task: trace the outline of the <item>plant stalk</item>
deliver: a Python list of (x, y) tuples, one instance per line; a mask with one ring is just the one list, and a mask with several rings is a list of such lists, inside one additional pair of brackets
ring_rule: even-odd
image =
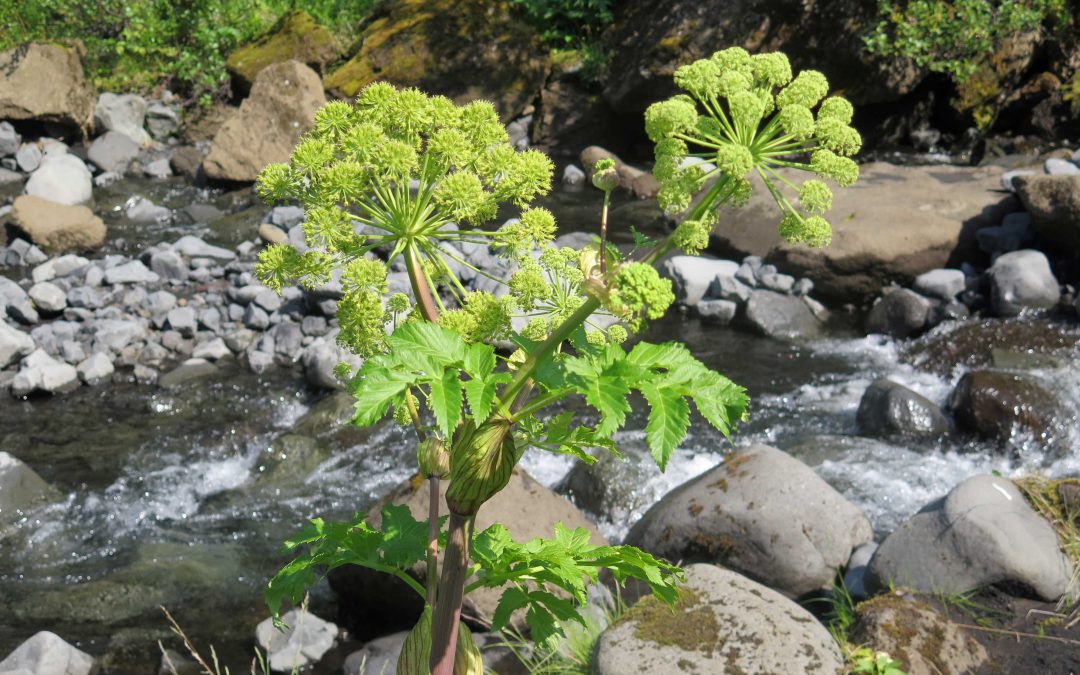
[(427, 603), (433, 610), (436, 606), (438, 582), (438, 523), (440, 510), (439, 505), (439, 493), (440, 479), (435, 475), (428, 478), (429, 486), (428, 541), (426, 567), (426, 577)]
[(439, 584), (439, 598), (434, 610), (431, 637), (431, 675), (453, 675), (464, 588), (468, 575), (468, 556), (475, 516), (464, 516), (451, 511), (449, 519), (449, 536), (443, 562), (442, 573)]
[(607, 224), (611, 190), (605, 190), (601, 218), (600, 251), (600, 264), (601, 278), (606, 279), (607, 271)]

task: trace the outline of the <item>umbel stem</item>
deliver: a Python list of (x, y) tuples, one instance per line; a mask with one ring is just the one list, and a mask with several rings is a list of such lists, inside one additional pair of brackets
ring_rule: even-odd
[(464, 588), (468, 573), (468, 554), (475, 516), (464, 516), (451, 512), (449, 519), (449, 533), (439, 585), (439, 597), (434, 611), (431, 636), (431, 675), (453, 675)]

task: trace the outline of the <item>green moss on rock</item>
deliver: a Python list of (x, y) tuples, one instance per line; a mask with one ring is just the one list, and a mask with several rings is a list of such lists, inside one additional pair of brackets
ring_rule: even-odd
[(711, 655), (721, 641), (720, 628), (714, 612), (707, 604), (703, 604), (699, 591), (683, 587), (674, 608), (653, 596), (643, 598), (624, 614), (622, 620), (635, 623), (635, 638), (662, 645), (675, 646), (687, 651), (696, 651)]
[(337, 59), (340, 52), (336, 41), (332, 34), (307, 13), (301, 10), (295, 10), (286, 14), (272, 27), (252, 42), (239, 48), (227, 57), (226, 67), (244, 89), (249, 89), (257, 73), (269, 65), (295, 59), (324, 74), (327, 65)]

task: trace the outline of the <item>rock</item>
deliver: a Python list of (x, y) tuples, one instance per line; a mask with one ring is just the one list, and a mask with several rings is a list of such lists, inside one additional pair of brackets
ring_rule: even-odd
[(128, 283), (135, 284), (157, 283), (161, 278), (138, 260), (133, 260), (107, 269), (104, 275), (104, 283), (111, 285), (115, 285)]
[(659, 186), (654, 177), (641, 169), (629, 165), (616, 155), (608, 150), (599, 146), (588, 146), (580, 153), (580, 160), (587, 174), (591, 179), (596, 163), (602, 159), (612, 159), (615, 163), (615, 169), (619, 179), (619, 186), (632, 192), (640, 199), (650, 199), (656, 196)]
[(0, 157), (5, 157), (14, 156), (18, 150), (21, 142), (21, 136), (10, 123), (3, 120), (0, 124)]
[(183, 176), (192, 181), (198, 181), (202, 175), (202, 163), (205, 157), (206, 153), (198, 148), (193, 146), (181, 146), (174, 151), (169, 161), (171, 169), (178, 175)]
[(271, 313), (282, 307), (282, 300), (281, 296), (270, 289), (265, 287), (261, 287), (252, 299), (252, 303)]
[(157, 102), (148, 104), (146, 116), (146, 126), (154, 139), (161, 141), (175, 134), (179, 127), (179, 119), (176, 112), (170, 106)]
[(218, 260), (229, 261), (235, 259), (235, 253), (227, 249), (208, 244), (198, 237), (191, 235), (185, 235), (174, 243), (173, 248), (189, 258), (207, 258)]
[(105, 382), (111, 377), (114, 371), (114, 367), (112, 361), (103, 353), (97, 352), (79, 363), (76, 367), (79, 378), (85, 383), (92, 386)]
[(346, 350), (336, 343), (336, 334), (317, 339), (304, 349), (301, 358), (307, 380), (312, 386), (327, 389), (344, 389), (345, 385), (334, 373), (335, 367), (342, 362), (347, 362), (355, 369), (359, 368), (363, 361), (360, 357)]
[(1037, 175), (1036, 171), (1032, 169), (1014, 169), (1002, 173), (1000, 177), (1000, 182), (1002, 189), (1011, 192), (1017, 192), (1017, 178)]
[(790, 275), (775, 273), (770, 273), (766, 274), (761, 274), (760, 283), (763, 288), (781, 293), (790, 293), (794, 287), (795, 279)]
[(244, 311), (243, 318), (244, 325), (255, 330), (266, 330), (270, 324), (270, 317), (264, 310), (253, 304), (249, 304)]
[[(352, 98), (364, 87), (377, 80), (400, 86), (414, 86), (426, 92), (445, 95), (459, 103), (480, 99), (491, 100), (504, 123), (514, 118), (532, 103), (547, 74), (547, 52), (537, 31), (523, 20), (510, 6), (477, 0), (416, 2), (409, 0), (381, 4), (369, 15), (357, 40), (358, 49), (347, 62), (326, 77), (322, 85), (336, 97)], [(468, 36), (469, 49), (462, 49), (462, 36)]]
[(17, 321), (25, 325), (32, 325), (38, 323), (40, 316), (34, 308), (29, 302), (21, 301), (7, 305), (7, 315)]
[(344, 675), (375, 675), (381, 673), (388, 675), (396, 672), (398, 658), (407, 635), (408, 631), (402, 631), (366, 642), (361, 649), (350, 654), (345, 660), (343, 667)]
[(867, 332), (903, 338), (910, 337), (918, 334), (928, 327), (931, 315), (932, 305), (926, 298), (908, 289), (892, 287), (885, 289), (883, 296), (874, 303), (866, 319), (865, 326)]
[(929, 504), (902, 524), (882, 542), (868, 566), (866, 581), (871, 590), (884, 588), (891, 583), (922, 592), (949, 595), (1000, 584), (1023, 588), (1048, 601), (1055, 601), (1067, 591), (1073, 569), (1069, 560), (1059, 549), (1057, 536), (1051, 526), (1029, 506), (1021, 493), (1009, 480), (988, 475), (977, 475), (962, 482), (944, 497)]
[(288, 242), (288, 236), (286, 232), (273, 224), (267, 223), (262, 223), (258, 229), (258, 235), (261, 240), (268, 244), (282, 244)]
[(734, 318), (738, 309), (738, 305), (734, 302), (726, 300), (717, 300), (712, 299), (701, 301), (695, 306), (698, 314), (702, 320), (723, 325), (730, 323)]
[(857, 608), (849, 639), (852, 644), (869, 645), (876, 651), (884, 651), (900, 663), (900, 668), (909, 675), (936, 675), (942, 673), (978, 673), (988, 660), (988, 653), (971, 635), (927, 604), (907, 595), (891, 593), (861, 604)]
[(722, 249), (738, 256), (753, 255), (765, 257), (789, 274), (812, 279), (818, 298), (843, 302), (867, 302), (891, 282), (907, 286), (918, 274), (948, 266), (950, 260), (976, 258), (975, 230), (1000, 224), (1005, 214), (1020, 209), (1018, 200), (999, 191), (994, 167), (907, 167), (876, 163), (860, 165), (861, 177), (852, 187), (836, 190), (832, 210), (833, 239), (830, 245), (821, 250), (786, 244), (780, 239), (777, 228), (779, 213), (771, 197), (759, 182), (754, 182), (754, 194), (746, 207), (723, 209), (713, 241)]
[(1080, 175), (1025, 176), (1016, 180), (1017, 193), (1031, 219), (1038, 237), (1055, 246), (1074, 249), (1080, 245)]
[(279, 672), (292, 672), (319, 661), (325, 653), (333, 647), (336, 640), (338, 629), (335, 625), (307, 612), (295, 609), (285, 614), (281, 619), (288, 627), (280, 631), (274, 627), (272, 619), (266, 619), (257, 626), (255, 633), (257, 642), (267, 653), (267, 664), (271, 670)]
[(30, 335), (10, 326), (0, 317), (0, 370), (20, 360), (34, 351), (36, 345)]
[(738, 264), (728, 260), (720, 260), (694, 256), (678, 255), (664, 261), (662, 271), (664, 275), (672, 280), (677, 302), (689, 306), (696, 306), (710, 291), (718, 277), (732, 277), (738, 268)]
[(218, 371), (218, 367), (203, 358), (190, 358), (176, 368), (158, 379), (158, 385), (163, 388), (174, 388), (186, 383), (212, 375)]
[(169, 158), (160, 158), (146, 163), (143, 167), (143, 174), (152, 178), (167, 178), (173, 174)]
[(131, 162), (137, 158), (139, 153), (139, 144), (127, 135), (118, 131), (109, 131), (94, 140), (91, 144), (87, 154), (88, 159), (102, 171), (121, 175), (125, 174)]
[(1080, 166), (1078, 166), (1071, 161), (1063, 158), (1052, 157), (1045, 160), (1043, 167), (1046, 174), (1053, 176), (1080, 176)]
[(94, 668), (94, 659), (88, 654), (72, 646), (54, 633), (47, 631), (40, 631), (17, 647), (7, 658), (0, 662), (0, 673), (15, 675), (89, 675)]
[(311, 129), (315, 111), (327, 102), (318, 74), (295, 60), (268, 66), (256, 76), (250, 95), (222, 126), (215, 136), (209, 153), (202, 164), (205, 174), (211, 179), (252, 182), (256, 179), (260, 170), (270, 163), (287, 161), (300, 136)]
[(950, 397), (949, 404), (960, 426), (984, 436), (1008, 442), (1017, 429), (1025, 431), (1046, 442), (1056, 435), (1055, 421), (1062, 413), (1060, 402), (1031, 377), (1002, 372), (975, 370), (965, 373), (956, 386)]
[(142, 197), (135, 197), (127, 203), (125, 210), (125, 214), (129, 220), (142, 223), (161, 222), (169, 221), (172, 217), (172, 212), (169, 208), (157, 205), (149, 200)]
[(70, 206), (50, 201), (41, 197), (24, 195), (16, 198), (10, 215), (12, 223), (29, 237), (34, 243), (47, 251), (56, 252), (71, 250), (87, 250), (100, 247), (104, 242), (106, 233), (105, 223), (88, 208), (83, 206)]
[(61, 313), (67, 305), (66, 293), (55, 285), (49, 282), (40, 282), (31, 287), (28, 294), (36, 307), (44, 313), (51, 314)]
[(193, 337), (197, 330), (197, 317), (195, 309), (189, 306), (174, 308), (168, 312), (166, 318), (166, 324), (167, 328), (179, 332), (183, 337), (188, 338)]
[(85, 80), (81, 55), (78, 50), (53, 43), (31, 43), (0, 53), (0, 119), (13, 120), (33, 120), (41, 122), (54, 122), (86, 130), (90, 123), (94, 104), (92, 91)]
[(297, 225), (302, 224), (305, 218), (305, 212), (302, 207), (292, 206), (277, 206), (272, 209), (270, 215), (270, 222), (286, 231)]
[(843, 579), (844, 588), (852, 598), (858, 600), (865, 599), (868, 595), (864, 584), (864, 580), (866, 567), (879, 545), (873, 542), (868, 542), (857, 547), (853, 552), (851, 557), (847, 563)]
[(90, 171), (79, 157), (68, 154), (50, 155), (43, 158), (38, 168), (31, 175), (25, 186), (26, 194), (46, 199), (60, 204), (73, 205), (88, 202), (92, 196), (92, 180)]
[(586, 174), (582, 169), (573, 164), (568, 164), (564, 169), (562, 177), (563, 184), (567, 186), (578, 186), (583, 185), (586, 179)]
[(150, 259), (150, 269), (156, 274), (163, 279), (173, 281), (186, 281), (189, 275), (189, 269), (188, 265), (180, 255), (175, 251), (169, 250), (155, 252)]
[(829, 587), (855, 547), (873, 539), (868, 517), (815, 474), (813, 470), (780, 450), (764, 445), (753, 445), (730, 454), (722, 464), (668, 493), (632, 527), (624, 542), (672, 561), (719, 563), (774, 588), (795, 596)]
[[(601, 545), (606, 543), (593, 524), (567, 500), (544, 487), (521, 469), (514, 469), (508, 485), (480, 508), (475, 523), (475, 531), (480, 532), (497, 521), (506, 526), (515, 540), (524, 542), (536, 537), (552, 537), (555, 522), (561, 522), (569, 529), (584, 528), (589, 532), (591, 543)], [(332, 588), (338, 596), (341, 607), (348, 607), (357, 619), (365, 613), (376, 620), (383, 630), (391, 630), (395, 627), (411, 628), (423, 607), (419, 597), (402, 582), (387, 575), (355, 566), (345, 566), (331, 571), (328, 577)], [(377, 528), (381, 523), (381, 506), (388, 503), (407, 505), (415, 518), (427, 519), (428, 501), (427, 483), (408, 480), (397, 486), (381, 499), (369, 512), (368, 520)], [(465, 596), (462, 618), (469, 621), (490, 622), (502, 590), (484, 589)], [(441, 481), (440, 502), (445, 494), (447, 481)], [(422, 564), (412, 569), (417, 577), (423, 574)]]
[(37, 391), (42, 391), (48, 393), (64, 393), (77, 389), (80, 383), (77, 371), (73, 366), (56, 360), (51, 357), (42, 349), (37, 349), (26, 357), (20, 370), (12, 381), (11, 386), (13, 394), (18, 397), (25, 396)]
[(138, 146), (145, 146), (152, 142), (144, 127), (147, 110), (147, 103), (142, 97), (136, 94), (129, 94), (119, 95), (107, 92), (100, 94), (94, 109), (94, 122), (96, 129), (100, 132), (116, 132), (126, 137)]
[(6, 168), (0, 168), (0, 187), (7, 186), (17, 182), (21, 182), (24, 178), (22, 174), (16, 171), (10, 170)]
[(85, 267), (90, 264), (87, 258), (71, 254), (66, 254), (46, 261), (34, 268), (32, 272), (32, 278), (35, 283), (50, 281), (57, 278), (62, 278)]
[(107, 348), (115, 353), (119, 353), (130, 344), (146, 337), (146, 329), (139, 323), (133, 320), (115, 319), (97, 319), (93, 325), (95, 346)]
[(950, 430), (948, 422), (937, 405), (908, 388), (884, 378), (873, 381), (861, 398), (857, 413), (857, 422), (862, 433), (874, 436), (884, 436), (897, 435), (905, 437), (939, 438)]
[(40, 165), (43, 155), (37, 144), (29, 143), (23, 143), (16, 153), (16, 160), (18, 168), (22, 171), (28, 173), (35, 171)]
[(820, 337), (823, 333), (823, 323), (811, 310), (803, 298), (778, 293), (766, 290), (753, 290), (750, 295), (746, 307), (746, 320), (753, 329), (768, 337), (784, 339)]
[(634, 673), (648, 673), (656, 675), (683, 675), (689, 673), (796, 673), (831, 675), (844, 671), (844, 657), (828, 632), (808, 611), (774, 591), (734, 572), (713, 565), (695, 564), (686, 567), (686, 583), (673, 611), (653, 596), (644, 597), (601, 635), (596, 656), (596, 672), (600, 675), (630, 675)]
[[(61, 495), (27, 465), (6, 452), (0, 451), (0, 523), (9, 522), (17, 518), (20, 511), (24, 511), (40, 504), (58, 499)], [(3, 669), (8, 660), (0, 662), (0, 673), (11, 672)], [(1, 529), (0, 531), (0, 540), (4, 539)]]
[(324, 73), (327, 65), (337, 59), (340, 52), (334, 36), (303, 10), (294, 9), (281, 17), (271, 28), (251, 42), (236, 49), (227, 57), (226, 66), (242, 94), (249, 91), (258, 73), (268, 66), (292, 60), (305, 64), (317, 72)]
[(1056, 306), (1060, 297), (1060, 288), (1050, 268), (1049, 262), (1044, 254), (1036, 250), (1026, 249), (1004, 254), (997, 259), (988, 271), (991, 288), (991, 306), (997, 316), (1015, 316), (1025, 309), (1047, 309)]
[(216, 361), (231, 355), (231, 351), (222, 338), (215, 338), (206, 342), (200, 344), (192, 351), (192, 356), (210, 361)]
[(956, 269), (936, 269), (919, 275), (914, 281), (913, 286), (914, 290), (925, 296), (939, 299), (948, 302), (954, 300), (966, 287), (966, 278), (962, 270)]

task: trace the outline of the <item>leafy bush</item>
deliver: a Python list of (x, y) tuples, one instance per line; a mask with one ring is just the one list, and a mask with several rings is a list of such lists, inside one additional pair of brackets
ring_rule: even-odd
[(611, 0), (511, 0), (512, 4), (520, 9), (530, 21), (534, 24), (544, 40), (552, 43), (565, 45), (582, 41), (588, 42), (597, 38), (600, 32), (612, 21)]

